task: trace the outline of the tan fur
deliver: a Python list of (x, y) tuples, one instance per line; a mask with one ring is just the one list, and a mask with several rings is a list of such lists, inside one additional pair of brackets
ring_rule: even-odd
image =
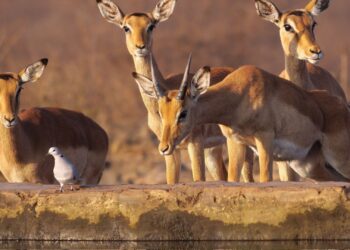
[[(282, 77), (292, 81), (292, 82), (305, 89), (310, 90), (315, 89), (326, 90), (333, 95), (339, 96), (346, 101), (345, 95), (339, 84), (329, 72), (319, 67), (305, 61), (313, 56), (311, 51), (321, 51), (321, 47), (317, 44), (313, 29), (315, 22), (313, 16), (306, 11), (299, 10), (300, 16), (293, 15), (294, 10), (284, 13), (279, 24), (280, 30), (280, 35), (285, 54), (286, 68), (281, 74)], [(293, 23), (297, 28), (294, 33), (286, 32), (283, 26), (287, 23)]]
[[(232, 128), (243, 143), (256, 148), (259, 154), (260, 172), (260, 181), (264, 182), (272, 180), (272, 160), (289, 160), (291, 164), (311, 157), (312, 149), (317, 143), (321, 143), (326, 160), (331, 163), (338, 173), (347, 178), (350, 176), (350, 169), (348, 153), (350, 135), (347, 124), (350, 120), (347, 105), (336, 97), (331, 96), (324, 92), (306, 92), (290, 82), (266, 72), (253, 66), (244, 66), (227, 76), (222, 82), (210, 87), (206, 93), (202, 94), (197, 102), (188, 96), (184, 101), (180, 102), (172, 100), (177, 93), (172, 91), (159, 101), (161, 115), (166, 114), (168, 121), (163, 123), (163, 130), (169, 130), (166, 124), (174, 124), (174, 114), (186, 109), (190, 114), (186, 121), (177, 128), (172, 128), (176, 133), (167, 132), (170, 136), (162, 138), (169, 144), (176, 146), (179, 135), (185, 136), (192, 126), (196, 126), (208, 123), (218, 123)], [(242, 164), (236, 164), (237, 168)], [(236, 173), (240, 172), (236, 168)]]
[[(316, 55), (312, 52), (321, 52), (321, 47), (317, 44), (314, 31), (316, 23), (312, 12), (318, 8), (317, 15), (328, 6), (328, 1), (312, 0), (308, 4), (305, 9), (293, 10), (281, 13), (278, 21), (274, 23), (280, 28), (280, 37), (285, 56), (285, 70), (279, 75), (282, 77), (305, 89), (310, 90), (316, 89), (325, 90), (331, 94), (337, 96), (346, 101), (345, 94), (339, 84), (330, 73), (322, 68), (307, 62)], [(308, 167), (305, 169), (305, 163), (301, 163), (301, 167), (294, 163), (292, 168), (305, 178), (310, 178), (318, 180), (342, 180), (337, 177), (330, 174), (326, 168), (324, 159), (320, 159), (321, 155), (320, 148), (317, 155), (317, 149), (314, 149), (312, 156), (308, 159), (307, 163)], [(287, 168), (286, 163), (280, 162), (278, 163), (281, 180), (295, 180), (295, 175)], [(292, 27), (292, 32), (286, 30), (285, 25), (287, 24)], [(310, 60), (313, 64), (322, 58), (321, 57), (317, 60)], [(257, 0), (256, 2), (263, 2), (268, 3), (268, 1)], [(279, 11), (275, 5), (276, 10), (275, 13)], [(264, 17), (259, 11), (257, 12)]]
[[(113, 22), (124, 28), (126, 27), (130, 30), (126, 34), (126, 42), (129, 53), (133, 56), (136, 72), (146, 77), (151, 78), (151, 56), (154, 64), (155, 74), (165, 90), (178, 89), (183, 74), (171, 75), (165, 79), (158, 68), (156, 61), (152, 55), (152, 32), (148, 27), (158, 25), (158, 23), (165, 20), (171, 15), (173, 6), (176, 2), (172, 0), (164, 0), (159, 2), (153, 13), (136, 13), (125, 15), (121, 18)], [(217, 125), (206, 125), (197, 128), (179, 145), (172, 155), (165, 155), (167, 174), (167, 184), (173, 184), (179, 181), (181, 159), (179, 149), (187, 149), (190, 157), (194, 181), (200, 181), (205, 180), (204, 164), (205, 159), (211, 174), (213, 172), (213, 178), (217, 180), (226, 180), (226, 170), (222, 162), (222, 156), (217, 153), (222, 151), (222, 149), (203, 150), (206, 148), (219, 147), (226, 141)], [(147, 109), (148, 115), (148, 126), (157, 136), (161, 140), (161, 121), (158, 111), (158, 105), (156, 100), (146, 95), (142, 89), (140, 89), (142, 99)], [(234, 70), (231, 68), (213, 68), (212, 82), (217, 83)], [(121, 10), (109, 0), (99, 0), (98, 5), (102, 14), (111, 23), (111, 19), (105, 14), (109, 9), (109, 5), (113, 4), (115, 10)], [(160, 15), (156, 13), (158, 7), (164, 8)], [(214, 170), (216, 167), (221, 169)]]
[[(12, 104), (14, 100), (16, 88), (20, 84), (20, 74), (9, 73), (0, 75), (0, 170), (8, 182), (52, 183), (56, 182), (53, 175), (53, 159), (47, 155), (49, 148), (56, 145), (78, 168), (83, 184), (96, 184), (98, 183), (105, 165), (105, 160), (108, 148), (108, 138), (105, 132), (102, 128), (89, 118), (80, 113), (63, 109), (51, 108), (33, 108), (17, 113)], [(6, 120), (16, 119), (17, 124), (9, 128), (5, 128)]]

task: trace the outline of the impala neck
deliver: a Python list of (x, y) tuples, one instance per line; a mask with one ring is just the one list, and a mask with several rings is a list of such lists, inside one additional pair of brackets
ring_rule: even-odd
[[(150, 55), (143, 57), (139, 57), (133, 56), (133, 59), (135, 67), (136, 73), (141, 74), (149, 78), (150, 79), (152, 79), (151, 72), (151, 55)], [(150, 97), (143, 93), (143, 91), (139, 88), (143, 101), (148, 111), (152, 113), (152, 114), (156, 114), (158, 110), (158, 105), (156, 100)], [(154, 66), (154, 70), (156, 75), (161, 83), (164, 83), (164, 79), (152, 54), (152, 58)]]
[(152, 54), (144, 57), (139, 57), (133, 56), (134, 66), (135, 64), (135, 69), (138, 74), (141, 74), (149, 78), (150, 79), (152, 79), (151, 72), (151, 55), (152, 57), (152, 58), (154, 66), (154, 70), (157, 77), (159, 81), (163, 84), (164, 82), (164, 78), (161, 73), (159, 69), (156, 61)]
[(21, 123), (19, 120), (15, 127), (9, 129), (0, 124), (0, 151), (1, 157), (5, 158), (8, 163), (14, 163), (23, 162), (24, 160), (23, 154), (29, 152), (25, 152), (29, 150), (28, 144), (29, 144)]
[[(237, 107), (238, 98), (232, 93), (227, 89), (222, 87), (219, 89), (220, 83), (209, 88), (208, 91), (201, 96), (200, 97), (196, 106), (196, 125), (202, 125), (211, 123), (215, 124), (219, 124), (227, 126), (232, 126), (234, 123), (235, 111), (233, 107)], [(228, 107), (231, 107), (228, 113)]]
[(300, 60), (292, 56), (285, 56), (285, 62), (286, 78), (295, 84), (304, 89), (308, 89), (312, 88), (312, 84), (311, 79), (309, 73), (307, 69), (307, 62), (303, 60)]

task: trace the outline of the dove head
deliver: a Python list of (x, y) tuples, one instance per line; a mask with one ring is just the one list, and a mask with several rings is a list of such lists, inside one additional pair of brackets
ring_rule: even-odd
[(55, 156), (61, 155), (61, 154), (60, 150), (56, 147), (51, 147), (48, 152), (48, 154), (52, 154), (50, 155)]

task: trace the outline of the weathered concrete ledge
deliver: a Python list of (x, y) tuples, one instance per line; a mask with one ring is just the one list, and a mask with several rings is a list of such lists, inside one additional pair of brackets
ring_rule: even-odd
[(318, 184), (304, 183), (234, 184), (216, 183), (179, 184), (174, 186), (160, 185), (139, 186), (135, 185), (87, 187), (74, 192), (56, 193), (57, 186), (37, 185), (0, 184), (0, 240), (16, 239), (49, 240), (283, 240), (316, 239), (328, 240), (339, 239), (350, 239), (350, 218), (349, 183), (322, 183)]

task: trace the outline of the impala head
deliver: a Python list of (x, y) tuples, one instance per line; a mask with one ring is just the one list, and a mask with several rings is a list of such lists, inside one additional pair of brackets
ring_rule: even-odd
[(197, 101), (200, 95), (206, 92), (210, 84), (210, 71), (209, 67), (205, 67), (199, 70), (194, 76), (190, 84), (189, 83), (189, 76), (191, 60), (191, 56), (187, 64), (181, 85), (179, 90), (164, 91), (156, 78), (156, 76), (152, 69), (152, 80), (151, 80), (144, 76), (133, 72), (133, 76), (139, 85), (147, 95), (158, 100), (159, 116), (160, 114), (162, 127), (161, 140), (159, 146), (159, 152), (163, 155), (167, 155), (172, 154), (173, 151), (178, 144), (189, 135), (195, 123), (196, 107)]
[(17, 118), (19, 107), (20, 92), (23, 87), (23, 85), (29, 82), (35, 82), (41, 77), (48, 62), (48, 59), (43, 59), (33, 64), (28, 66), (18, 73), (6, 73), (0, 74), (0, 120), (2, 125), (7, 128), (11, 128), (15, 126), (17, 122)]
[(117, 25), (123, 29), (126, 35), (126, 41), (129, 52), (132, 56), (141, 57), (147, 56), (151, 52), (152, 46), (152, 33), (157, 24), (168, 19), (173, 12), (175, 6), (176, 0), (161, 0), (156, 6), (152, 13), (133, 13), (128, 15), (124, 15), (120, 8), (110, 0), (97, 0), (98, 6), (103, 17), (109, 22)]
[(319, 45), (317, 44), (314, 32), (317, 23), (315, 22), (314, 17), (328, 8), (329, 4), (329, 0), (311, 0), (304, 9), (292, 10), (293, 11), (282, 12), (271, 2), (267, 0), (255, 0), (256, 8), (258, 13), (262, 18), (275, 24), (280, 28), (280, 36), (285, 55), (294, 57), (300, 60), (305, 60), (313, 64), (317, 63), (318, 61), (322, 59), (323, 55), (322, 51)]

